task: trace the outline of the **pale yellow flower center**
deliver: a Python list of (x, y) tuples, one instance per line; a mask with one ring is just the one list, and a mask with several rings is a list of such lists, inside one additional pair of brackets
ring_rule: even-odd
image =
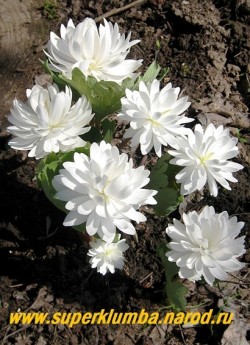
[(103, 179), (102, 184), (96, 187), (96, 191), (98, 194), (98, 198), (100, 197), (101, 199), (100, 200), (102, 204), (104, 201), (104, 203), (108, 202), (109, 198), (110, 197), (106, 194), (105, 190), (107, 186), (108, 186), (111, 181), (107, 178), (108, 179)]
[(100, 69), (100, 65), (99, 65), (98, 61), (94, 60), (92, 60), (89, 65), (88, 70), (89, 72), (98, 70)]
[(156, 126), (160, 124), (159, 123), (153, 119), (151, 118), (149, 118), (148, 121), (152, 123), (152, 125)]
[(110, 198), (106, 195), (104, 190), (100, 192), (99, 190), (99, 196), (104, 200), (102, 201), (107, 202), (109, 199)]
[(62, 122), (57, 122), (59, 123), (50, 123), (49, 126), (50, 131), (54, 131), (52, 130), (57, 129), (64, 127), (62, 125)]
[(108, 248), (110, 249), (106, 249), (105, 251), (105, 255), (108, 256), (112, 255), (114, 251), (115, 250)]
[(150, 113), (148, 113), (147, 116), (147, 121), (149, 122), (154, 126), (158, 126), (161, 124), (156, 120), (154, 119)]
[(199, 157), (200, 163), (201, 164), (205, 165), (206, 161), (207, 161), (211, 159), (213, 155), (213, 152), (209, 152), (211, 153), (207, 153), (206, 155), (202, 156)]

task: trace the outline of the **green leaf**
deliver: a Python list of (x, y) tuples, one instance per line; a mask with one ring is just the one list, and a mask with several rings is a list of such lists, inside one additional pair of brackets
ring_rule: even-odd
[(136, 81), (130, 78), (127, 78), (123, 80), (122, 85), (122, 87), (125, 91), (125, 89), (129, 89), (131, 90), (135, 89), (135, 87)]
[(95, 78), (91, 77), (86, 78), (83, 74), (78, 68), (74, 68), (72, 72), (72, 79), (69, 79), (61, 75), (59, 77), (65, 82), (79, 93), (79, 95), (85, 95), (88, 100), (89, 100), (94, 97), (94, 93), (93, 88), (94, 86), (97, 82)]
[(161, 243), (157, 248), (157, 255), (160, 257), (163, 264), (166, 280), (164, 291), (165, 291), (167, 297), (168, 303), (172, 305), (175, 310), (185, 310), (187, 305), (186, 296), (189, 290), (182, 284), (180, 279), (177, 274), (178, 274), (179, 269), (175, 263), (168, 260), (166, 253), (169, 249), (167, 248), (165, 243)]
[[(151, 82), (157, 77), (161, 69), (160, 65), (154, 60), (151, 64), (146, 71), (143, 76), (139, 76), (133, 83), (133, 85), (132, 86), (130, 81), (130, 85), (126, 87), (132, 90), (138, 90), (140, 81), (142, 81), (146, 83)], [(126, 83), (126, 80), (123, 82)], [(127, 82), (128, 84), (128, 81)]]
[[(100, 122), (104, 117), (117, 111), (121, 108), (121, 104), (120, 100), (125, 94), (125, 87), (120, 85), (115, 82), (111, 81), (97, 81), (94, 77), (90, 76), (86, 78), (79, 68), (74, 68), (72, 72), (72, 79), (69, 79), (62, 75), (54, 72), (50, 70), (49, 65), (47, 61), (42, 64), (45, 69), (51, 76), (60, 89), (64, 88), (61, 86), (67, 85), (71, 87), (73, 92), (73, 97), (75, 101), (83, 94), (88, 99), (92, 106), (93, 111), (95, 114), (95, 118)], [(124, 85), (131, 85), (135, 82), (128, 78), (127, 77), (126, 82), (124, 80)]]
[(164, 69), (163, 67), (158, 75), (158, 80), (160, 80), (160, 81), (165, 78), (165, 76), (169, 73), (170, 69), (171, 68), (166, 67)]
[(49, 73), (55, 83), (56, 83), (60, 90), (63, 90), (65, 86), (67, 83), (55, 73), (49, 68), (49, 64), (48, 60), (44, 61), (40, 61), (42, 62), (42, 65), (46, 72)]
[(150, 181), (147, 188), (153, 189), (158, 191), (155, 197), (157, 203), (154, 207), (155, 212), (160, 216), (165, 216), (169, 214), (175, 210), (180, 202), (179, 186), (176, 183), (175, 178), (176, 174), (180, 171), (180, 167), (170, 164), (169, 161), (171, 157), (168, 153), (164, 153), (152, 169), (150, 176)]
[(87, 79), (78, 68), (74, 68), (72, 72), (72, 80), (68, 79), (62, 76), (60, 76), (64, 81), (79, 93), (79, 95), (85, 95), (91, 104), (96, 119), (100, 122), (104, 117), (117, 111), (121, 108), (121, 104), (120, 99), (124, 96), (125, 92), (124, 88), (115, 82), (111, 81), (97, 81), (94, 77), (90, 76)]
[(92, 126), (91, 125), (91, 129), (88, 132), (81, 136), (83, 140), (87, 141), (91, 143), (97, 142), (97, 143), (101, 142), (101, 141), (103, 138), (99, 128)]
[[(38, 185), (42, 188), (47, 198), (58, 208), (66, 213), (69, 212), (65, 208), (65, 202), (58, 200), (55, 196), (56, 192), (52, 184), (53, 177), (60, 173), (58, 172), (62, 167), (64, 162), (69, 161), (73, 161), (73, 157), (75, 152), (83, 153), (89, 156), (89, 152), (90, 148), (88, 144), (83, 147), (77, 148), (73, 151), (67, 152), (51, 153), (41, 160), (38, 165), (37, 174)], [(82, 225), (75, 227), (77, 230), (84, 231), (85, 229), (85, 225)]]
[(91, 128), (87, 133), (82, 136), (83, 140), (93, 143), (95, 142), (98, 143), (102, 141), (103, 140), (107, 143), (111, 143), (114, 134), (116, 122), (112, 121), (107, 118), (101, 122), (101, 126), (97, 127), (91, 126)]
[(125, 89), (127, 88), (133, 90), (138, 90), (140, 81), (144, 81), (146, 83), (151, 82), (158, 77), (159, 80), (162, 80), (166, 75), (169, 71), (169, 68), (163, 68), (154, 60), (151, 64), (146, 71), (143, 76), (139, 76), (135, 81), (129, 78), (125, 79), (122, 83), (122, 87)]
[(181, 283), (177, 281), (173, 281), (175, 282), (167, 283), (166, 286), (166, 292), (169, 303), (173, 306), (174, 309), (181, 310), (185, 310), (187, 306), (187, 303), (186, 296), (188, 292), (188, 289)]
[(102, 125), (103, 133), (103, 138), (105, 142), (110, 143), (113, 138), (113, 134), (114, 136), (116, 122), (114, 121), (110, 121), (109, 119), (105, 119), (101, 124)]
[(152, 82), (158, 75), (161, 69), (160, 65), (154, 60), (150, 65), (144, 74), (142, 78), (141, 76), (141, 80), (145, 82)]
[(166, 243), (164, 241), (157, 246), (156, 252), (159, 257), (160, 257), (164, 267), (164, 269), (166, 280), (172, 281), (173, 279), (177, 274), (179, 270), (179, 269), (175, 263), (169, 261), (166, 255), (166, 253), (169, 249), (166, 247)]
[(156, 213), (160, 216), (164, 216), (169, 214), (175, 211), (178, 206), (180, 202), (179, 197), (180, 196), (178, 190), (171, 188), (166, 187), (166, 188), (159, 189), (157, 194), (154, 198), (157, 200), (157, 204), (154, 207)]
[(56, 160), (57, 158), (55, 153), (51, 153), (45, 158), (41, 160), (38, 166), (38, 174), (37, 176), (38, 184), (43, 190), (46, 196), (56, 207), (65, 212), (65, 205), (66, 204), (61, 201), (54, 198), (54, 194), (56, 193), (51, 183), (53, 178), (57, 173), (58, 167), (58, 163)]

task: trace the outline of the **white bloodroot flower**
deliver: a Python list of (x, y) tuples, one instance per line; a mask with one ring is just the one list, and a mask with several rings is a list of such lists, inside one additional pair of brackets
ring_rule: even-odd
[(59, 72), (71, 79), (72, 75), (72, 71), (75, 67), (79, 68), (86, 77), (91, 76), (95, 77), (98, 81), (103, 80), (116, 82), (120, 84), (125, 78), (134, 78), (139, 74), (133, 73), (141, 66), (142, 60), (126, 59), (131, 47), (141, 40), (134, 40), (130, 42), (130, 32), (126, 38), (124, 34), (120, 35), (117, 23), (113, 26), (111, 22), (104, 20), (104, 25), (100, 24), (98, 29), (94, 20), (87, 18), (82, 22), (75, 26), (70, 18), (66, 27), (62, 24), (60, 32), (61, 38), (51, 31), (50, 35), (50, 39), (47, 45), (48, 52), (45, 52), (49, 59), (50, 67), (53, 71)]
[(160, 92), (160, 83), (157, 79), (150, 83), (144, 83), (142, 80), (139, 85), (139, 91), (132, 91), (126, 88), (126, 97), (121, 98), (122, 108), (121, 112), (117, 117), (129, 122), (131, 127), (127, 129), (124, 135), (124, 138), (132, 138), (130, 146), (135, 147), (140, 144), (142, 154), (146, 154), (154, 147), (157, 156), (162, 157), (161, 145), (171, 145), (175, 140), (175, 135), (183, 135), (187, 133), (187, 129), (181, 125), (192, 121), (194, 120), (181, 115), (189, 107), (190, 103), (187, 101), (188, 97), (182, 97), (178, 99), (180, 88), (173, 88), (171, 83), (168, 83)]
[(84, 154), (74, 153), (74, 162), (66, 162), (63, 164), (64, 168), (60, 170), (60, 174), (54, 177), (52, 183), (57, 192), (56, 197), (61, 200), (67, 202), (65, 208), (70, 211), (64, 221), (64, 226), (74, 226), (82, 224), (86, 222), (86, 227), (87, 233), (91, 236), (98, 234), (105, 242), (112, 242), (116, 233), (116, 227), (123, 232), (131, 235), (135, 235), (135, 229), (130, 220), (136, 221), (137, 223), (146, 221), (146, 217), (136, 210), (142, 205), (149, 204), (156, 204), (156, 200), (152, 197), (157, 193), (157, 191), (141, 188), (149, 183), (149, 170), (145, 170), (143, 166), (134, 169), (132, 159), (128, 161), (128, 157), (125, 153), (119, 154), (118, 148), (106, 143), (103, 141), (99, 144), (93, 143), (90, 148), (90, 158)]
[(169, 261), (174, 262), (180, 267), (179, 274), (180, 278), (186, 278), (192, 281), (200, 280), (203, 276), (206, 282), (212, 286), (215, 279), (224, 280), (228, 279), (228, 272), (232, 272), (237, 271), (244, 267), (244, 263), (239, 262), (236, 258), (245, 253), (244, 243), (245, 235), (236, 239), (244, 225), (244, 222), (237, 222), (237, 217), (230, 218), (227, 212), (216, 214), (213, 207), (206, 206), (199, 215), (195, 210), (183, 215), (184, 224), (174, 218), (174, 224), (169, 225), (166, 230), (167, 234), (173, 241), (168, 246), (171, 250), (166, 253)]
[(71, 107), (72, 97), (71, 89), (66, 86), (64, 92), (59, 92), (57, 85), (49, 86), (47, 90), (40, 86), (36, 85), (30, 90), (29, 88), (26, 92), (28, 99), (26, 103), (16, 100), (13, 103), (13, 109), (11, 109), (11, 115), (8, 116), (8, 120), (14, 126), (10, 126), (6, 129), (15, 137), (9, 141), (9, 145), (13, 148), (19, 150), (30, 150), (28, 156), (38, 159), (42, 158), (51, 152), (68, 151), (77, 147), (83, 146), (87, 143), (78, 136), (90, 131), (90, 127), (84, 127), (89, 123), (93, 116), (91, 106), (84, 95)]
[(181, 194), (185, 195), (191, 193), (196, 190), (201, 190), (208, 181), (208, 183), (210, 194), (216, 197), (218, 193), (217, 182), (230, 191), (231, 189), (227, 181), (237, 182), (237, 179), (233, 177), (232, 173), (237, 171), (243, 168), (243, 165), (233, 162), (227, 160), (234, 157), (238, 154), (237, 142), (237, 138), (229, 136), (229, 129), (223, 129), (222, 125), (216, 128), (211, 122), (204, 131), (200, 124), (195, 126), (194, 132), (189, 129), (188, 135), (184, 137), (178, 137), (174, 147), (177, 150), (170, 150), (167, 152), (176, 157), (169, 161), (173, 164), (186, 167), (175, 176), (178, 183), (181, 183)]
[(123, 253), (130, 247), (126, 243), (125, 239), (120, 240), (120, 235), (117, 242), (108, 243), (100, 239), (97, 239), (89, 243), (91, 247), (87, 254), (91, 257), (90, 262), (92, 268), (97, 268), (97, 272), (98, 272), (104, 275), (109, 271), (114, 274), (116, 268), (122, 270), (124, 266), (124, 258)]

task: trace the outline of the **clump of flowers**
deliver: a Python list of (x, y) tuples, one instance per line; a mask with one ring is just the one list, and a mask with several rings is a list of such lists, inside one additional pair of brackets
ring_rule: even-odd
[(118, 236), (118, 240), (112, 243), (108, 243), (100, 239), (96, 239), (95, 241), (90, 242), (90, 248), (87, 255), (91, 257), (90, 262), (92, 268), (96, 268), (98, 272), (104, 275), (108, 272), (114, 273), (116, 268), (122, 270), (124, 266), (124, 258), (123, 254), (129, 247), (125, 239), (120, 240), (120, 236)]
[(224, 129), (222, 125), (217, 128), (211, 123), (205, 130), (199, 124), (195, 126), (194, 132), (189, 129), (187, 136), (183, 137), (178, 137), (174, 146), (175, 150), (169, 150), (168, 152), (175, 157), (170, 163), (185, 167), (176, 176), (177, 183), (181, 183), (181, 193), (185, 195), (191, 193), (196, 190), (201, 190), (208, 181), (209, 190), (211, 195), (217, 196), (218, 192), (217, 182), (227, 189), (232, 190), (227, 181), (237, 182), (237, 179), (233, 177), (232, 172), (236, 172), (244, 167), (236, 162), (232, 162), (227, 160), (234, 157), (238, 154), (237, 141), (239, 139), (230, 137), (228, 129)]
[(215, 279), (224, 280), (228, 280), (228, 273), (237, 271), (244, 267), (244, 264), (238, 261), (237, 258), (245, 253), (244, 242), (245, 236), (237, 237), (245, 223), (238, 222), (236, 217), (229, 218), (227, 211), (217, 214), (213, 207), (206, 206), (199, 215), (195, 210), (183, 215), (184, 224), (174, 218), (174, 224), (169, 225), (166, 230), (167, 233), (172, 240), (168, 246), (171, 249), (166, 254), (169, 260), (176, 263), (179, 268), (180, 266), (179, 275), (182, 278), (186, 278), (193, 281), (199, 280), (203, 277), (208, 284), (212, 286)]
[(93, 76), (98, 80), (113, 81), (120, 83), (126, 78), (135, 78), (138, 74), (134, 73), (141, 65), (142, 60), (126, 59), (131, 47), (139, 42), (139, 40), (134, 40), (129, 42), (131, 34), (126, 37), (123, 33), (121, 36), (117, 22), (114, 26), (109, 22), (104, 19), (104, 25), (100, 24), (99, 29), (92, 18), (87, 18), (75, 27), (72, 20), (69, 20), (67, 27), (61, 24), (61, 38), (51, 31), (46, 54), (49, 58), (51, 70), (61, 73), (71, 79), (73, 68), (79, 68), (86, 77)]
[(90, 122), (94, 115), (90, 104), (84, 96), (80, 97), (76, 103), (72, 106), (72, 92), (70, 88), (66, 86), (64, 92), (59, 90), (56, 85), (50, 86), (46, 89), (40, 86), (36, 85), (30, 90), (29, 88), (26, 92), (28, 99), (26, 104), (14, 99), (13, 108), (8, 119), (12, 125), (6, 129), (15, 137), (10, 140), (9, 144), (12, 148), (20, 150), (29, 150), (29, 157), (43, 158), (51, 152), (57, 153), (61, 151), (65, 152), (80, 146), (84, 146), (86, 143), (80, 136), (89, 131), (91, 127), (84, 127)]
[(173, 88), (171, 83), (169, 83), (160, 91), (160, 82), (156, 79), (151, 83), (144, 83), (142, 80), (139, 85), (139, 91), (126, 89), (126, 97), (121, 99), (122, 106), (122, 110), (117, 117), (130, 123), (130, 128), (125, 131), (124, 138), (132, 138), (131, 143), (132, 148), (140, 145), (142, 154), (147, 154), (153, 147), (158, 157), (162, 156), (162, 150), (161, 146), (173, 145), (176, 136), (187, 134), (187, 128), (183, 127), (183, 124), (193, 121), (193, 119), (184, 116), (183, 113), (189, 107), (190, 103), (187, 101), (188, 97), (182, 97), (178, 99), (180, 88)]
[[(52, 32), (45, 53), (49, 60), (44, 64), (56, 84), (50, 85), (47, 89), (37, 85), (27, 92), (28, 99), (26, 103), (15, 100), (11, 112), (8, 130), (13, 136), (9, 143), (13, 149), (29, 151), (29, 157), (40, 159), (37, 178), (49, 200), (66, 213), (64, 225), (73, 227), (88, 234), (90, 246), (88, 253), (91, 267), (104, 275), (124, 267), (124, 254), (129, 245), (120, 237), (124, 234), (136, 235), (135, 223), (145, 222), (147, 218), (139, 207), (150, 204), (156, 215), (165, 216), (177, 208), (180, 201), (180, 194), (185, 195), (201, 189), (208, 183), (210, 194), (216, 197), (218, 193), (217, 183), (230, 190), (229, 182), (238, 182), (232, 174), (243, 168), (240, 164), (228, 160), (238, 155), (237, 139), (230, 136), (228, 130), (211, 124), (205, 129), (197, 124), (193, 131), (184, 125), (194, 120), (184, 115), (190, 104), (187, 96), (180, 96), (180, 88), (169, 83), (161, 89), (161, 80), (166, 72), (154, 61), (142, 76), (137, 71), (143, 60), (126, 59), (130, 50), (139, 40), (130, 41), (130, 35), (120, 34), (118, 25), (105, 21), (98, 28), (93, 19), (87, 18), (76, 26), (69, 20), (67, 26), (61, 26), (61, 38)], [(228, 273), (241, 269), (244, 265), (237, 260), (244, 252), (244, 237), (236, 238), (244, 224), (235, 218), (229, 218), (227, 211), (217, 215), (212, 207), (206, 206), (200, 214), (195, 211), (183, 215), (184, 224), (175, 219), (167, 228), (167, 233), (171, 239), (166, 259), (164, 246), (164, 259), (177, 264), (180, 277), (196, 281), (204, 278), (211, 286), (215, 279), (228, 279)], [(116, 146), (113, 141), (117, 120), (123, 120), (129, 123), (129, 128), (125, 131), (124, 138), (131, 139), (131, 146), (135, 149), (139, 144), (143, 156), (153, 149), (158, 157), (157, 163), (149, 170), (142, 165), (137, 166), (131, 157)], [(180, 293), (180, 287), (175, 285), (166, 268), (168, 289)], [(163, 151), (162, 146), (172, 146), (168, 153)]]

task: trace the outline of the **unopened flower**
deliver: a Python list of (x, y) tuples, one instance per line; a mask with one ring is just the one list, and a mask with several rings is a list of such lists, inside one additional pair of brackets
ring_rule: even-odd
[(178, 137), (174, 148), (177, 150), (171, 150), (167, 151), (176, 158), (170, 160), (170, 163), (181, 166), (186, 166), (176, 176), (177, 183), (181, 183), (181, 192), (183, 195), (191, 193), (196, 190), (201, 190), (208, 181), (209, 190), (211, 195), (216, 196), (218, 193), (217, 182), (230, 191), (231, 189), (227, 181), (237, 182), (237, 179), (233, 177), (232, 173), (237, 171), (243, 168), (243, 165), (233, 162), (227, 160), (234, 157), (238, 154), (237, 142), (237, 138), (229, 136), (229, 129), (223, 129), (223, 125), (216, 128), (213, 124), (209, 124), (205, 131), (199, 124), (195, 126), (194, 132), (189, 130), (188, 135), (184, 137)]
[(193, 281), (199, 280), (203, 277), (208, 284), (212, 285), (215, 279), (224, 280), (228, 279), (228, 272), (232, 272), (237, 271), (244, 267), (244, 264), (238, 261), (237, 258), (245, 253), (244, 242), (245, 236), (235, 238), (239, 233), (244, 224), (243, 222), (238, 222), (236, 217), (229, 218), (227, 211), (216, 215), (213, 207), (206, 206), (199, 215), (195, 210), (183, 215), (184, 224), (174, 218), (174, 224), (169, 225), (166, 231), (168, 235), (173, 241), (168, 246), (171, 250), (166, 253), (169, 261), (176, 262), (177, 266), (180, 267), (179, 274), (180, 278), (186, 278)]
[(127, 129), (124, 135), (125, 138), (132, 138), (130, 146), (135, 147), (140, 144), (142, 154), (146, 154), (154, 147), (156, 153), (160, 158), (162, 153), (161, 149), (161, 145), (171, 145), (175, 140), (175, 135), (183, 135), (187, 133), (187, 129), (181, 125), (194, 120), (184, 116), (183, 113), (189, 106), (190, 102), (187, 101), (187, 97), (182, 97), (178, 99), (180, 88), (173, 88), (171, 83), (168, 83), (160, 92), (160, 83), (157, 79), (150, 83), (144, 83), (142, 80), (139, 85), (139, 91), (132, 91), (126, 88), (126, 97), (121, 98), (122, 108), (121, 113), (117, 116), (123, 120), (130, 122), (130, 128)]
[(116, 268), (122, 270), (124, 265), (124, 258), (123, 253), (130, 247), (126, 243), (125, 239), (120, 240), (120, 236), (117, 242), (108, 243), (100, 239), (95, 240), (89, 243), (91, 247), (87, 254), (91, 257), (90, 262), (92, 268), (97, 268), (97, 272), (98, 272), (104, 275), (109, 271), (114, 274)]
[(89, 123), (93, 116), (91, 106), (84, 95), (71, 107), (72, 97), (72, 92), (66, 85), (65, 92), (59, 91), (56, 85), (50, 86), (46, 89), (36, 84), (33, 88), (26, 91), (28, 99), (25, 104), (18, 100), (14, 100), (13, 107), (11, 114), (8, 118), (9, 122), (13, 125), (6, 128), (15, 137), (9, 141), (9, 145), (13, 148), (19, 150), (30, 150), (28, 157), (42, 158), (51, 152), (67, 151), (77, 147), (83, 146), (87, 143), (79, 137), (81, 135), (89, 131), (90, 127), (84, 127)]
[(86, 222), (86, 227), (87, 233), (91, 236), (97, 234), (105, 241), (112, 242), (116, 233), (116, 227), (123, 232), (131, 235), (135, 235), (135, 229), (130, 221), (133, 220), (138, 223), (146, 220), (145, 216), (137, 211), (140, 205), (149, 204), (157, 204), (153, 197), (158, 191), (141, 188), (149, 183), (149, 170), (145, 170), (144, 167), (133, 168), (133, 163), (131, 158), (128, 162), (128, 157), (125, 153), (119, 154), (118, 148), (105, 143), (103, 140), (100, 144), (93, 143), (90, 148), (90, 158), (84, 154), (74, 153), (74, 162), (66, 162), (63, 164), (64, 168), (60, 170), (60, 175), (55, 176), (53, 180), (53, 185), (57, 192), (56, 197), (61, 200), (67, 202), (65, 206), (69, 212), (64, 222), (64, 226), (75, 226)]
[(50, 63), (50, 68), (54, 71), (59, 72), (69, 78), (72, 78), (72, 71), (75, 67), (79, 68), (86, 77), (93, 76), (98, 80), (113, 81), (120, 83), (126, 78), (134, 78), (138, 75), (133, 72), (141, 65), (141, 60), (126, 59), (131, 47), (140, 41), (138, 40), (129, 41), (131, 36), (130, 32), (126, 38), (124, 34), (120, 35), (117, 23), (113, 26), (111, 22), (104, 20), (104, 25), (100, 24), (98, 29), (94, 20), (87, 18), (75, 27), (71, 18), (66, 27), (62, 24), (60, 32), (61, 38), (51, 31), (49, 43), (47, 45), (48, 52), (45, 52), (49, 59)]

